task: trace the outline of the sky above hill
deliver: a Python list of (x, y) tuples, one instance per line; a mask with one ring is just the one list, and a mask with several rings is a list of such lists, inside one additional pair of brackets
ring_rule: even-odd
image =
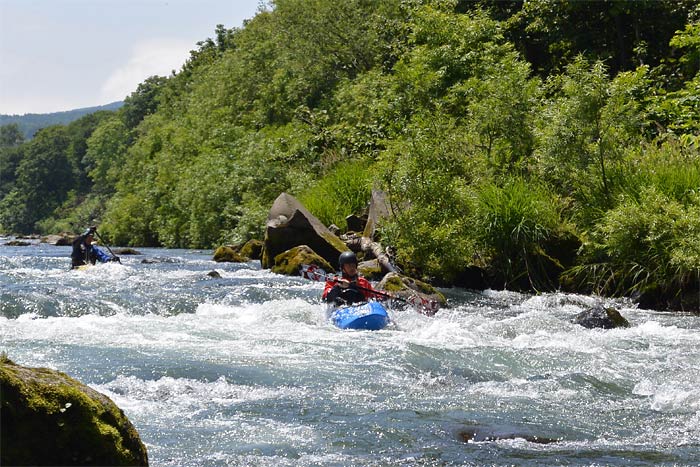
[(221, 24), (228, 28), (241, 27), (244, 20), (254, 17), (262, 0), (0, 0), (0, 114), (47, 113), (101, 105), (125, 99), (145, 79), (152, 75), (168, 76), (173, 70), (179, 71), (198, 41), (214, 37), (216, 25)]

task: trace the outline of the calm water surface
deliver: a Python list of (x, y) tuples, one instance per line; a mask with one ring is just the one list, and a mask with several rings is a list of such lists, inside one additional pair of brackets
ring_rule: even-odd
[[(687, 466), (700, 464), (700, 317), (640, 310), (622, 302), (612, 302), (633, 325), (625, 330), (588, 330), (570, 323), (572, 316), (598, 300), (594, 297), (554, 294), (535, 296), (492, 291), (481, 293), (445, 289), (452, 306), (429, 319), (410, 310), (393, 311), (393, 326), (380, 332), (340, 331), (327, 323), (319, 298), (323, 284), (271, 274), (256, 263), (214, 264), (210, 251), (142, 249), (143, 255), (122, 257), (123, 265), (107, 263), (86, 271), (69, 271), (69, 247), (34, 245), (23, 247), (0, 246), (0, 349), (18, 364), (53, 368), (67, 373), (112, 398), (134, 423), (147, 447), (151, 466), (262, 466), (539, 465)], [(223, 276), (218, 280), (206, 275), (214, 269)]]

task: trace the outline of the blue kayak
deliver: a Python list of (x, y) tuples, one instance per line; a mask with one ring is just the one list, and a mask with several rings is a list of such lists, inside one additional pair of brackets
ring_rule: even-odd
[(330, 319), (333, 324), (341, 329), (374, 330), (379, 330), (384, 328), (389, 324), (390, 318), (385, 308), (381, 303), (374, 301), (342, 307), (334, 309), (330, 314)]

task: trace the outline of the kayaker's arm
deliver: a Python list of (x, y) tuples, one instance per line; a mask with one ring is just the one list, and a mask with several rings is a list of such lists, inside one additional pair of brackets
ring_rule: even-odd
[(334, 302), (336, 298), (341, 294), (341, 288), (336, 281), (327, 281), (324, 290), (322, 297), (324, 301), (329, 302)]

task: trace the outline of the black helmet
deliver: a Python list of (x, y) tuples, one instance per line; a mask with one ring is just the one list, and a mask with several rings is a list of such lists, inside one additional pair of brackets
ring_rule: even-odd
[(339, 266), (342, 270), (343, 265), (352, 263), (357, 265), (358, 261), (356, 256), (354, 252), (350, 251), (347, 251), (342, 253), (339, 257)]

